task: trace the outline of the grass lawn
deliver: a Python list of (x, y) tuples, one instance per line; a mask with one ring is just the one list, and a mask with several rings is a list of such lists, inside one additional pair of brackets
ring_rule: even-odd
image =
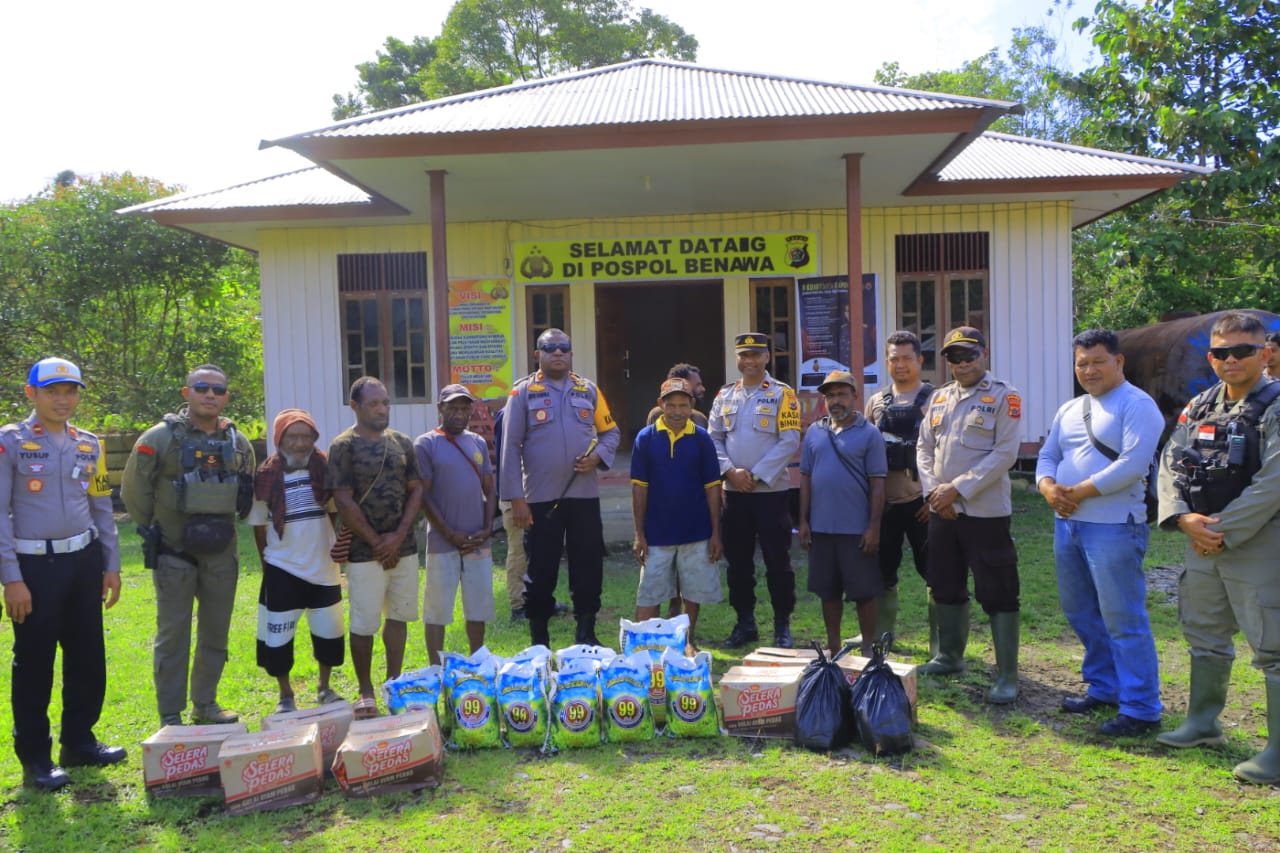
[[(1051, 516), (1037, 494), (1016, 484), (1014, 527), (1020, 556), (1023, 596), (1021, 694), (1017, 704), (999, 709), (981, 702), (994, 665), (985, 618), (976, 607), (966, 674), (953, 680), (921, 679), (917, 751), (902, 757), (876, 760), (859, 749), (817, 755), (781, 742), (726, 738), (607, 746), (547, 757), (528, 751), (497, 750), (447, 756), (444, 781), (439, 790), (347, 802), (331, 782), (319, 804), (238, 818), (226, 817), (216, 799), (149, 800), (143, 791), (140, 742), (158, 728), (150, 676), (155, 600), (132, 533), (126, 533), (124, 598), (107, 616), (109, 687), (99, 738), (131, 749), (128, 761), (111, 769), (72, 769), (73, 785), (53, 796), (21, 790), (20, 769), (9, 748), (0, 753), (0, 850), (61, 851), (147, 849), (216, 851), (381, 849), (618, 850), (1045, 850), (1272, 850), (1280, 848), (1280, 791), (1234, 782), (1230, 768), (1262, 747), (1265, 727), (1263, 686), (1242, 639), (1226, 714), (1227, 747), (1170, 751), (1145, 738), (1114, 742), (1095, 734), (1104, 716), (1079, 718), (1057, 711), (1063, 694), (1079, 692), (1080, 646), (1059, 611), (1053, 570)], [(241, 537), (244, 570), (233, 627), (231, 655), (219, 698), (254, 727), (275, 704), (274, 682), (253, 664), (259, 570), (247, 530)], [(1156, 533), (1147, 559), (1153, 583), (1149, 601), (1162, 667), (1167, 727), (1180, 720), (1186, 699), (1187, 655), (1168, 590), (1180, 557), (1181, 537)], [(923, 582), (906, 566), (902, 574), (899, 658), (922, 663), (926, 644)], [(600, 637), (619, 616), (632, 616), (637, 571), (628, 553), (617, 553), (608, 560)], [(705, 649), (728, 633), (733, 615), (727, 604), (705, 608), (699, 628)], [(798, 641), (823, 637), (818, 601), (803, 592), (794, 625)], [(501, 655), (527, 646), (527, 628), (502, 621), (490, 629), (489, 646)], [(304, 635), (295, 676), (300, 703), (313, 698), (315, 670)], [(426, 663), (420, 629), (411, 629), (408, 665)], [(336, 690), (355, 696), (350, 665), (334, 675)], [(447, 634), (446, 647), (465, 650), (460, 614)], [(572, 642), (572, 620), (553, 623), (553, 644)], [(713, 650), (717, 676), (742, 655)], [(0, 730), (11, 730), (9, 703), (0, 705)], [(795, 551), (799, 588), (805, 588), (804, 556)], [(757, 608), (763, 629), (772, 623), (764, 602)], [(500, 606), (504, 573), (499, 566), (494, 581)], [(857, 632), (851, 611), (846, 611), (846, 635)]]

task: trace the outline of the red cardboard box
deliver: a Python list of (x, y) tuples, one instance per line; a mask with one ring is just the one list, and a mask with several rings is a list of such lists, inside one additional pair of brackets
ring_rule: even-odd
[(790, 666), (757, 667), (737, 666), (732, 668), (721, 677), (719, 687), (724, 729), (731, 735), (743, 737), (795, 738), (796, 699), (801, 668)]
[(327, 768), (331, 766), (338, 748), (346, 737), (354, 715), (352, 705), (345, 700), (316, 707), (289, 712), (273, 714), (263, 718), (261, 722), (261, 730), (270, 731), (297, 727), (315, 723), (318, 728), (322, 752), (322, 768)]
[(382, 794), (438, 786), (442, 777), (444, 756), (443, 741), (435, 712), (428, 709), (397, 715), (353, 722), (333, 761), (333, 772), (347, 797), (362, 798)]
[(219, 766), (219, 751), (228, 736), (246, 734), (247, 728), (243, 723), (220, 725), (166, 726), (143, 742), (144, 781), (147, 793), (157, 797), (172, 796), (221, 796), (223, 792)]
[(321, 770), (322, 754), (318, 727), (313, 723), (303, 726), (229, 737), (223, 743), (219, 758), (228, 814), (241, 814), (315, 801), (320, 797), (323, 778)]
[[(784, 649), (768, 647), (762, 647), (744, 657), (743, 665), (755, 667), (804, 666), (817, 658), (817, 653), (812, 649)], [(902, 681), (912, 708), (913, 720), (918, 696), (917, 666), (890, 660), (889, 665)], [(851, 686), (871, 660), (867, 658), (849, 654), (836, 661), (844, 672)]]

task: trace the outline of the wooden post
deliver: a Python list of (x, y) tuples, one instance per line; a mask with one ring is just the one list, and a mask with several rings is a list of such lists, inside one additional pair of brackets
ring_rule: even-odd
[(448, 312), (448, 266), (446, 233), (445, 170), (428, 170), (430, 182), (430, 219), (432, 248), (431, 255), (431, 274), (430, 287), (433, 323), (433, 358), (436, 386), (431, 396), (434, 400), (443, 388), (449, 384), (451, 375)]
[(864, 402), (866, 390), (863, 386), (864, 365), (863, 344), (864, 323), (862, 294), (861, 193), (861, 177), (860, 173), (861, 153), (844, 154), (846, 165), (846, 198), (847, 220), (849, 317), (850, 329), (850, 371), (856, 380)]

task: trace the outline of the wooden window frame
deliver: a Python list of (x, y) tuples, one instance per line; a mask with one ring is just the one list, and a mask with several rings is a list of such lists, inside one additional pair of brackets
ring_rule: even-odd
[[(431, 334), (426, 252), (338, 254), (339, 318), (345, 388), (362, 375), (375, 376), (385, 383), (392, 403), (431, 403), (433, 384)], [(375, 341), (371, 344), (364, 333), (371, 304)], [(352, 336), (358, 336), (361, 359), (358, 363), (351, 361)], [(352, 306), (358, 306), (359, 322), (352, 324)], [(415, 358), (414, 349), (420, 349), (420, 357)]]
[[(899, 254), (896, 260), (894, 307), (895, 328), (913, 332), (920, 338), (924, 349), (925, 363), (922, 373), (923, 378), (936, 384), (946, 383), (951, 378), (937, 346), (946, 332), (957, 325), (973, 325), (990, 339), (990, 318), (991, 304), (989, 258), (990, 254), (990, 232), (940, 232), (927, 234), (896, 235), (899, 250), (903, 240), (913, 239), (930, 243), (925, 251), (919, 252), (916, 259), (905, 259)], [(915, 312), (906, 311), (906, 295), (911, 286), (930, 282), (933, 288), (933, 331), (921, 327), (923, 310), (918, 293)], [(975, 311), (966, 308), (958, 314), (952, 308), (952, 287), (959, 282), (980, 284), (981, 306)], [(947, 247), (957, 241), (966, 239), (975, 243), (959, 262), (949, 257)], [(903, 266), (920, 266), (920, 257), (930, 260), (936, 269), (918, 268), (904, 271)], [(972, 264), (986, 264), (975, 268)]]
[[(569, 284), (545, 285), (525, 286), (526, 339), (528, 343), (528, 373), (537, 371), (537, 363), (534, 353), (538, 337), (549, 328), (559, 328), (572, 338), (571, 324), (570, 291)], [(537, 322), (538, 311), (535, 303), (544, 297), (547, 301), (547, 313), (546, 322)], [(562, 297), (562, 315), (558, 324), (553, 316), (555, 309), (551, 303), (555, 296)]]
[[(795, 278), (789, 277), (750, 279), (750, 315), (753, 328), (749, 331), (757, 331), (769, 336), (771, 344), (769, 371), (774, 377), (795, 387), (796, 373), (796, 346), (798, 327)], [(784, 303), (787, 313), (782, 317), (777, 310), (779, 289), (784, 292)], [(769, 304), (761, 306), (760, 294), (769, 290)], [(779, 336), (780, 329), (785, 333), (785, 341)], [(762, 318), (766, 327), (759, 328)]]

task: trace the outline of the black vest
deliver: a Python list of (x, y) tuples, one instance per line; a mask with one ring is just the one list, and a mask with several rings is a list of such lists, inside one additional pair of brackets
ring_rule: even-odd
[(935, 389), (932, 384), (924, 382), (912, 403), (894, 405), (894, 392), (891, 385), (881, 393), (883, 403), (875, 425), (886, 437), (886, 453), (889, 471), (904, 470), (916, 471), (916, 458), (915, 447), (923, 417), (922, 407)]
[(1261, 466), (1261, 432), (1259, 427), (1263, 414), (1280, 393), (1280, 381), (1272, 381), (1248, 396), (1243, 404), (1228, 412), (1212, 408), (1222, 388), (1222, 382), (1196, 396), (1188, 406), (1187, 417), (1190, 433), (1190, 446), (1182, 451), (1180, 458), (1174, 460), (1175, 482), (1183, 499), (1196, 513), (1216, 514), (1243, 492)]

